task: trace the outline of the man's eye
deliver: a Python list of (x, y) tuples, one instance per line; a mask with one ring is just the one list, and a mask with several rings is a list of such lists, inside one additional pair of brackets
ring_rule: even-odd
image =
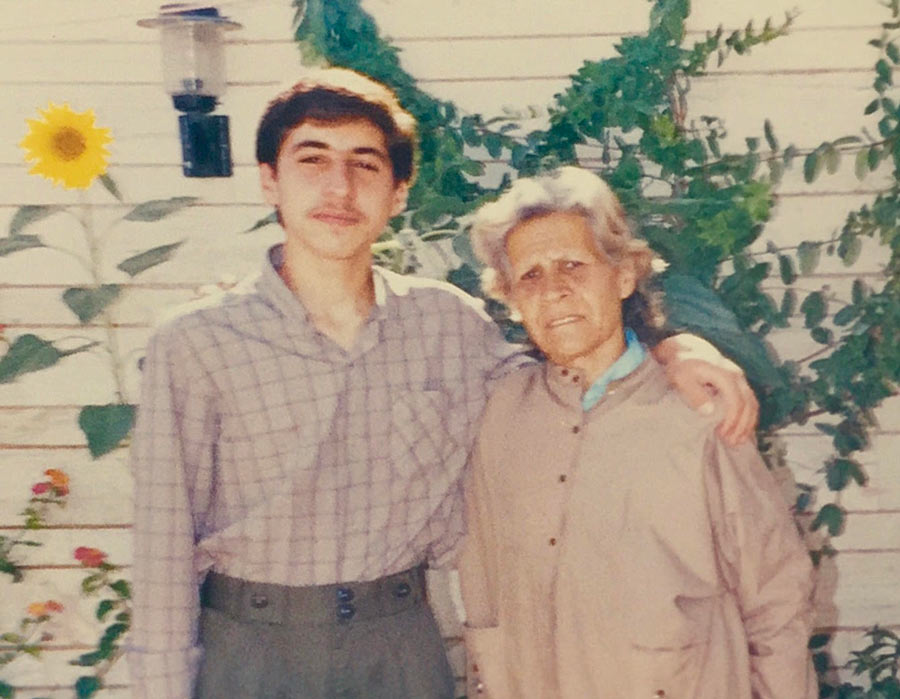
[(320, 155), (308, 155), (306, 156), (302, 156), (298, 158), (298, 162), (302, 164), (321, 164), (325, 162), (325, 158)]
[(372, 172), (376, 172), (380, 171), (380, 167), (378, 163), (367, 161), (356, 161), (352, 164), (356, 168)]
[(525, 281), (536, 280), (539, 276), (539, 271), (535, 269), (530, 269), (520, 276), (520, 280)]
[(564, 262), (563, 267), (565, 270), (570, 271), (577, 269), (579, 267), (583, 266), (582, 262), (575, 260), (569, 260)]

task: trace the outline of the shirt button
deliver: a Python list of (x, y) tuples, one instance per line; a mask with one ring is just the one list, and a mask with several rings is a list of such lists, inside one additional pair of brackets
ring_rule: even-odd
[(566, 482), (567, 478), (568, 477), (564, 474), (560, 474), (562, 475), (559, 475), (559, 482), (562, 483)]
[(576, 426), (578, 425), (572, 427), (572, 431), (574, 434), (578, 434), (580, 431), (580, 426)]
[(572, 379), (573, 383), (578, 383), (580, 379), (580, 377), (576, 375)]
[(557, 542), (556, 538), (555, 537), (551, 537), (549, 540), (549, 544), (552, 546), (555, 546)]
[(268, 606), (269, 601), (266, 595), (257, 593), (252, 595), (250, 599), (250, 604), (252, 608), (257, 609), (262, 609)]
[(568, 376), (569, 372), (568, 369), (562, 369), (561, 373), (563, 377), (564, 376)]

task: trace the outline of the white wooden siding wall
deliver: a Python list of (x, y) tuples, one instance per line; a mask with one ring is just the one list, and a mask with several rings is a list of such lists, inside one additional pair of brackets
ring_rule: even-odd
[[(260, 202), (252, 151), (254, 126), (266, 98), (301, 69), (289, 26), (294, 12), (287, 0), (222, 0), (219, 8), (246, 26), (228, 36), (229, 89), (220, 112), (230, 115), (235, 172), (231, 179), (193, 180), (181, 177), (175, 113), (161, 87), (156, 33), (134, 26), (138, 18), (155, 14), (157, 3), (143, 0), (117, 4), (103, 0), (6, 0), (0, 4), (0, 178), (0, 227), (5, 229), (19, 204), (76, 203), (77, 196), (26, 174), (18, 146), (27, 119), (50, 101), (96, 111), (98, 124), (113, 129), (111, 170), (128, 203), (179, 195), (199, 196), (198, 205), (159, 224), (117, 223), (104, 235), (106, 280), (127, 283), (128, 293), (115, 310), (119, 345), (129, 357), (126, 385), (131, 400), (137, 400), (135, 362), (156, 318), (165, 309), (192, 298), (201, 286), (256, 271), (261, 251), (278, 236), (279, 230), (239, 233), (267, 212)], [(107, 552), (112, 562), (127, 565), (130, 560), (131, 483), (124, 449), (93, 462), (74, 423), (79, 405), (112, 401), (112, 385), (103, 356), (85, 353), (0, 388), (0, 527), (15, 529), (30, 488), (50, 466), (67, 470), (73, 480), (69, 508), (51, 514), (52, 527), (35, 535), (46, 545), (28, 551), (26, 581), (17, 585), (1, 580), (0, 630), (10, 629), (30, 602), (56, 598), (67, 606), (40, 661), (25, 657), (3, 670), (3, 678), (23, 687), (22, 696), (71, 696), (70, 684), (80, 672), (67, 661), (91, 647), (101, 630), (91, 615), (95, 602), (78, 598), (81, 573), (71, 554), (77, 545), (95, 546)], [(506, 106), (546, 105), (584, 59), (609, 56), (620, 36), (646, 28), (647, 2), (584, 0), (367, 0), (365, 5), (402, 52), (402, 60), (424, 88), (472, 112), (494, 115)], [(876, 1), (766, 0), (748, 3), (695, 0), (691, 29), (738, 28), (797, 6), (802, 10), (791, 36), (729, 62), (692, 86), (691, 114), (718, 114), (727, 120), (730, 144), (739, 149), (745, 136), (761, 136), (763, 120), (770, 117), (781, 141), (809, 149), (822, 140), (857, 131), (864, 105), (869, 101), (874, 50), (867, 45), (885, 17)], [(900, 629), (900, 493), (896, 473), (900, 436), (900, 401), (894, 399), (883, 410), (873, 447), (862, 455), (871, 481), (866, 490), (849, 490), (842, 503), (850, 512), (846, 534), (834, 541), (839, 553), (819, 587), (820, 624), (836, 630), (835, 654), (840, 659), (862, 644), (861, 631), (876, 623)], [(70, 257), (50, 250), (33, 250), (0, 259), (0, 320), (9, 338), (31, 331), (49, 339), (104, 337), (98, 325), (81, 326), (59, 299), (63, 288), (89, 280)], [(823, 236), (840, 226), (846, 213), (872, 197), (878, 178), (857, 183), (847, 162), (838, 173), (807, 187), (796, 169), (784, 178), (777, 214), (764, 237), (783, 244)], [(797, 480), (824, 485), (820, 467), (829, 446), (810, 428), (792, 428), (784, 437)], [(182, 239), (187, 241), (175, 259), (130, 281), (115, 270), (116, 263), (136, 251)], [(49, 243), (79, 252), (84, 246), (74, 221), (57, 215), (34, 227)], [(433, 583), (454, 659), (461, 673), (462, 653), (444, 579)], [(840, 294), (853, 276), (827, 257), (804, 287), (828, 284)], [(784, 357), (803, 357), (812, 347), (804, 332), (790, 329), (773, 339)], [(98, 187), (90, 192), (99, 224), (113, 223), (124, 210)], [(876, 246), (867, 244), (859, 268), (876, 284), (882, 261)], [(114, 687), (105, 696), (128, 697), (126, 667), (120, 662), (106, 680)]]

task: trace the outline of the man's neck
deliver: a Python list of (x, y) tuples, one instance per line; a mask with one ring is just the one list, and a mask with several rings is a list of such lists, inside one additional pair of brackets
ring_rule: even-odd
[(311, 321), (318, 330), (345, 349), (352, 347), (375, 302), (375, 298), (370, 255), (338, 260), (323, 259), (298, 246), (292, 246), (289, 241), (284, 244), (284, 261), (279, 273), (286, 284), (305, 307)]

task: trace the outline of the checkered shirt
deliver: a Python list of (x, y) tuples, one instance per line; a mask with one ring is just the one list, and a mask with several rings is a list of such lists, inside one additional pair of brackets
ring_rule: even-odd
[(131, 453), (135, 484), (134, 621), (129, 652), (135, 697), (188, 699), (197, 661), (198, 582), (207, 570), (254, 581), (297, 586), (371, 580), (428, 561), (435, 565), (448, 560), (463, 531), (460, 479), (485, 400), (488, 380), (520, 361), (475, 300), (447, 284), (375, 270), (376, 306), (352, 349), (345, 351), (314, 329), (303, 306), (277, 275), (282, 248), (274, 247), (254, 287), (165, 323), (150, 340), (144, 363), (142, 397)]

